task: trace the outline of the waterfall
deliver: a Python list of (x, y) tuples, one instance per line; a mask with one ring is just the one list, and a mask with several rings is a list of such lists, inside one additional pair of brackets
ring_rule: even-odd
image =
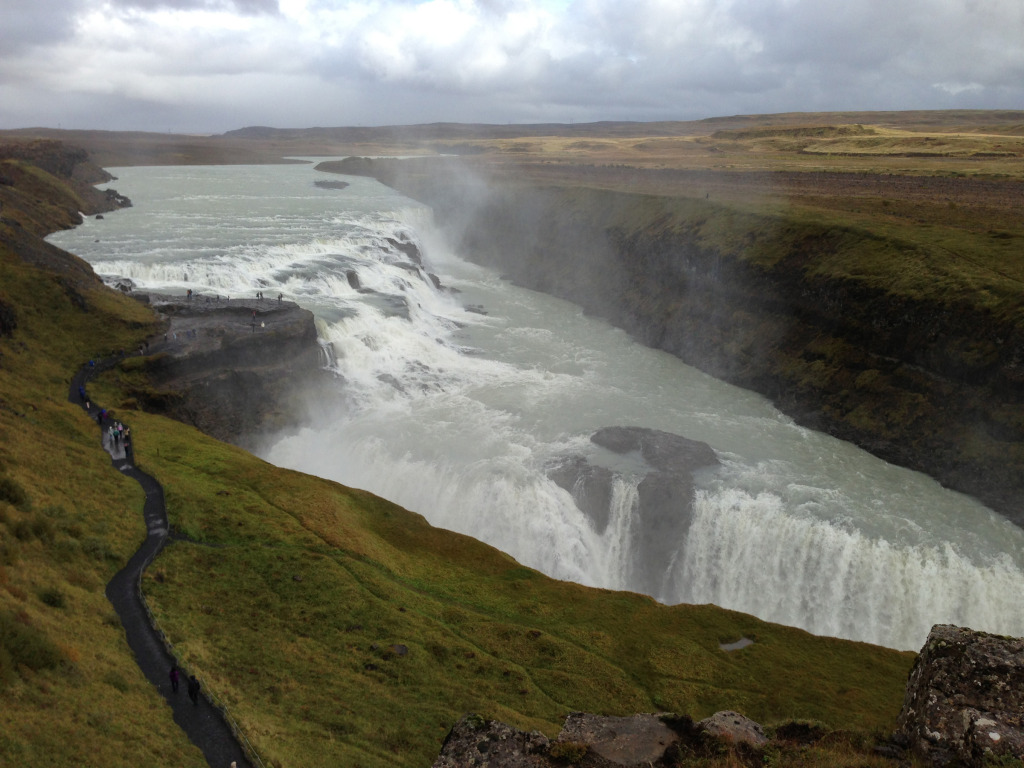
[[(610, 589), (637, 589), (641, 579), (662, 602), (708, 602), (814, 632), (916, 650), (934, 623), (955, 623), (1003, 634), (1024, 635), (1024, 532), (971, 499), (948, 491), (922, 476), (888, 464), (831, 437), (798, 427), (759, 396), (717, 381), (663, 353), (646, 349), (570, 304), (516, 287), (454, 254), (432, 230), (429, 211), (368, 179), (352, 178), (344, 191), (315, 188), (311, 171), (302, 165), (224, 168), (117, 168), (118, 186), (136, 205), (50, 238), (83, 258), (106, 278), (131, 277), (141, 290), (275, 296), (280, 292), (315, 313), (327, 364), (339, 373), (345, 397), (311, 405), (317, 422), (275, 439), (262, 453), (269, 461), (372, 491), (422, 514), (433, 524), (473, 536), (554, 577)], [(611, 457), (589, 442), (596, 429), (619, 425), (649, 426), (710, 444), (723, 466), (699, 474), (693, 508), (678, 510), (687, 519), (660, 576), (637, 556), (644, 533), (637, 488), (645, 470), (636, 456)], [(583, 456), (614, 471), (606, 526), (597, 526), (547, 474), (553, 461)]]

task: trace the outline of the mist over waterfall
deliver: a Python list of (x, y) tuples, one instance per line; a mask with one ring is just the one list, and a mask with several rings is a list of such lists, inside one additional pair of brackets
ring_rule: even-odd
[[(372, 491), (422, 514), (433, 524), (474, 536), (554, 577), (612, 589), (637, 589), (641, 583), (663, 603), (708, 602), (819, 633), (917, 650), (933, 623), (953, 623), (1004, 634), (1024, 635), (1024, 532), (970, 498), (943, 489), (929, 478), (889, 465), (846, 443), (798, 426), (757, 395), (723, 384), (661, 352), (640, 347), (621, 332), (556, 299), (518, 288), (456, 254), (432, 231), (430, 211), (367, 179), (351, 178), (346, 190), (317, 189), (309, 166), (116, 169), (117, 186), (136, 206), (51, 237), (51, 241), (83, 257), (106, 279), (130, 278), (142, 289), (204, 295), (282, 295), (313, 311), (339, 381), (339, 398), (314, 404), (314, 423), (270, 441), (261, 454), (269, 461)], [(636, 452), (615, 453), (590, 440), (596, 430), (636, 425), (710, 444), (719, 463), (694, 472), (692, 507), (644, 516), (638, 489), (651, 466)], [(555, 482), (551, 468), (582, 460), (610, 478), (597, 521), (576, 492)], [(665, 557), (645, 548), (652, 524), (673, 531)]]

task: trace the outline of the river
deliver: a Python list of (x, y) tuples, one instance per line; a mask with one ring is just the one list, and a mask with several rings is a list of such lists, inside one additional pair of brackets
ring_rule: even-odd
[[(588, 440), (593, 431), (609, 425), (640, 426), (667, 431), (712, 445), (722, 466), (698, 472), (692, 523), (665, 563), (643, 563), (659, 570), (654, 598), (666, 603), (711, 603), (822, 634), (917, 651), (933, 623), (951, 623), (1002, 634), (1024, 635), (1024, 532), (973, 499), (944, 489), (926, 476), (890, 465), (849, 444), (799, 426), (758, 395), (718, 381), (666, 354), (637, 345), (626, 334), (558, 299), (517, 287), (451, 250), (433, 227), (430, 210), (369, 179), (328, 175), (300, 164), (269, 166), (111, 168), (115, 188), (135, 204), (48, 239), (87, 260), (103, 278), (128, 277), (144, 290), (273, 298), (279, 293), (314, 312), (322, 342), (330, 348), (344, 397), (321, 405), (316, 424), (269, 441), (260, 454), (270, 462), (372, 491), (424, 515), (433, 524), (473, 536), (554, 577), (611, 589), (635, 589), (638, 564), (637, 484), (645, 468), (637, 457), (611, 455)], [(607, 527), (602, 532), (546, 474), (553, 461), (580, 454), (617, 471)], [(411, 268), (401, 243), (416, 243), (425, 269)], [(317, 187), (316, 179), (351, 182), (342, 190)], [(426, 272), (439, 276), (440, 290)]]

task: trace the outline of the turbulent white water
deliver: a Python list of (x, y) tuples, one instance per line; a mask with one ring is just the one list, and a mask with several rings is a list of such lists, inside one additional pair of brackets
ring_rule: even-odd
[[(105, 277), (129, 277), (145, 289), (241, 296), (283, 294), (315, 312), (322, 339), (332, 346), (345, 391), (344, 403), (323, 404), (318, 424), (273, 442), (264, 453), (267, 460), (376, 492), (426, 516), (434, 524), (472, 535), (553, 576), (611, 589), (634, 589), (638, 547), (637, 486), (643, 467), (636, 457), (614, 455), (589, 443), (589, 435), (601, 426), (634, 425), (661, 429), (711, 444), (723, 466), (700, 474), (692, 527), (663, 566), (656, 598), (665, 602), (709, 602), (824, 634), (917, 650), (933, 623), (953, 623), (1005, 634), (1024, 635), (1024, 532), (969, 498), (944, 490), (923, 475), (896, 468), (833, 438), (801, 428), (756, 395), (716, 381), (664, 354), (644, 348), (565, 302), (517, 288), (454, 255), (433, 233), (429, 211), (368, 179), (350, 178), (347, 190), (318, 189), (313, 179), (330, 177), (299, 166), (117, 169), (116, 189), (132, 198), (136, 206), (53, 236), (51, 241), (85, 258)], [(544, 471), (551, 460), (575, 452), (617, 470), (609, 524), (602, 534)], [(418, 242), (427, 270), (412, 268), (396, 243)], [(425, 271), (435, 273), (459, 294), (436, 289)], [(357, 273), (362, 291), (352, 288), (346, 273)]]

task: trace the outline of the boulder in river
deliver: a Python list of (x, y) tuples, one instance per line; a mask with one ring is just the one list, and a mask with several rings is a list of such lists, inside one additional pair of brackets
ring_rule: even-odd
[[(718, 465), (717, 455), (707, 444), (663, 431), (640, 427), (605, 427), (592, 434), (591, 442), (620, 455), (636, 453), (647, 472), (637, 485), (637, 501), (629, 522), (629, 538), (632, 542), (630, 588), (654, 595), (659, 593), (673, 558), (687, 534), (692, 518), (694, 490), (694, 471)], [(612, 519), (616, 471), (594, 463), (592, 459), (582, 456), (569, 456), (554, 464), (548, 471), (548, 477), (572, 495), (577, 507), (587, 515), (596, 532), (603, 535)]]

